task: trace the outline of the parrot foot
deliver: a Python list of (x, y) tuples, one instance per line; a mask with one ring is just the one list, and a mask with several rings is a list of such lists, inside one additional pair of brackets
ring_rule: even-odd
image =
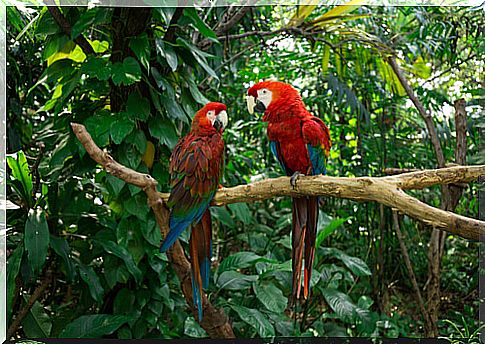
[(297, 186), (297, 182), (300, 176), (305, 176), (305, 175), (297, 171), (290, 177), (290, 183), (294, 190)]

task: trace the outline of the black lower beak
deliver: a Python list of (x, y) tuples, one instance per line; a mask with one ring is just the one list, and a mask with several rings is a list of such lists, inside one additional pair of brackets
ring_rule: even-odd
[(221, 131), (220, 130), (223, 126), (223, 125), (222, 121), (217, 118), (214, 121), (213, 126), (217, 131)]
[(264, 113), (266, 111), (266, 107), (263, 102), (259, 101), (261, 100), (256, 100), (256, 104), (254, 108), (254, 111), (260, 113)]

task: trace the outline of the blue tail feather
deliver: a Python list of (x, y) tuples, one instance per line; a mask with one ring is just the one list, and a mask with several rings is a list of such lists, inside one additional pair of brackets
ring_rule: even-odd
[(193, 299), (194, 305), (198, 311), (198, 313), (199, 323), (202, 319), (202, 303), (201, 294), (198, 286), (195, 279), (194, 273), (192, 271), (192, 283)]

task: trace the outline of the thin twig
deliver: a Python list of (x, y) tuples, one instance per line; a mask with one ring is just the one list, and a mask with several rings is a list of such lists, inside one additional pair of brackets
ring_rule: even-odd
[(393, 220), (396, 233), (400, 246), (403, 257), (407, 270), (412, 285), (417, 298), (418, 306), (422, 314), (423, 318), (423, 322), (425, 323), (429, 321), (429, 315), (426, 310), (424, 304), (420, 290), (418, 286), (407, 248), (405, 242), (405, 240), (401, 231), (399, 223), (399, 218), (397, 212), (393, 210)]
[(24, 318), (25, 318), (35, 302), (42, 296), (45, 290), (50, 284), (52, 280), (52, 274), (49, 270), (45, 276), (40, 285), (36, 288), (31, 296), (28, 301), (20, 311), (10, 326), (7, 331), (7, 339), (12, 337), (15, 334)]

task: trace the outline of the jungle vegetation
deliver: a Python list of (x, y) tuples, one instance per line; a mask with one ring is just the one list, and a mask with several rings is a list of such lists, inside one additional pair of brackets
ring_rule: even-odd
[[(188, 132), (193, 113), (209, 100), (226, 103), (230, 122), (224, 135), (227, 155), (223, 186), (234, 186), (283, 175), (269, 148), (264, 122), (248, 114), (245, 103), (246, 89), (255, 82), (272, 77), (292, 84), (300, 90), (307, 107), (329, 125), (333, 144), (327, 166), (327, 175), (345, 177), (385, 175), (385, 169), (430, 169), (440, 167), (428, 128), (392, 66), (395, 62), (424, 109), (429, 113), (447, 164), (456, 162), (455, 100), (464, 99), (467, 122), (466, 164), (485, 164), (485, 154), (479, 136), (485, 125), (483, 113), (483, 9), (468, 7), (271, 6), (209, 7), (194, 8), (34, 7), (23, 8), (7, 7), (7, 146), (8, 178), (7, 247), (8, 337), (207, 338), (207, 332), (197, 323), (181, 291), (180, 283), (165, 254), (157, 252), (162, 237), (143, 191), (108, 174), (90, 158), (71, 130), (70, 122), (84, 124), (98, 146), (108, 151), (120, 164), (155, 177), (160, 192), (169, 192), (168, 158), (179, 137)], [(444, 232), (435, 233), (423, 223), (398, 214), (383, 205), (328, 197), (321, 206), (311, 301), (292, 312), (284, 311), (291, 286), (290, 198), (279, 197), (261, 202), (233, 204), (211, 208), (215, 229), (211, 284), (207, 292), (211, 302), (228, 316), (236, 337), (311, 336), (418, 337), (477, 338), (480, 327), (478, 315), (478, 243)], [(478, 183), (461, 185), (461, 197), (446, 209), (468, 217), (479, 218)], [(409, 192), (431, 206), (440, 207), (446, 201), (439, 186)], [(425, 306), (425, 314), (420, 310), (413, 282), (417, 285)], [(409, 258), (414, 278), (404, 261)], [(187, 232), (180, 241), (187, 248)], [(396, 235), (396, 218), (402, 235)]]

